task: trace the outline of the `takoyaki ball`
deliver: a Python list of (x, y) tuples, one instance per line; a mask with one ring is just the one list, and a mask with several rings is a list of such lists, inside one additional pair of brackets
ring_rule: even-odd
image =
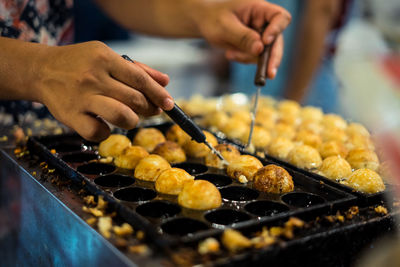
[(232, 119), (230, 118), (228, 122), (225, 124), (221, 130), (226, 136), (232, 139), (238, 139), (242, 136), (246, 134), (249, 128), (249, 124), (248, 124), (243, 121), (236, 119)]
[(274, 127), (278, 117), (278, 114), (276, 110), (271, 107), (260, 107), (257, 112), (255, 120), (255, 123), (260, 126), (268, 130), (272, 129)]
[(216, 128), (214, 129), (220, 130), (228, 123), (229, 119), (229, 117), (227, 113), (223, 111), (214, 111), (216, 112), (209, 113), (205, 115), (204, 121), (207, 127)]
[(164, 194), (174, 195), (178, 195), (181, 191), (185, 183), (194, 180), (194, 176), (192, 176), (184, 170), (179, 168), (169, 168), (171, 169), (164, 170), (158, 177), (155, 183), (155, 187), (156, 191), (157, 191)]
[(360, 135), (366, 137), (370, 137), (370, 133), (369, 132), (364, 126), (359, 123), (350, 123), (346, 129), (346, 133), (350, 136), (356, 135)]
[(288, 161), (292, 164), (300, 168), (307, 169), (311, 169), (318, 168), (322, 165), (322, 160), (320, 155), (318, 151), (314, 148), (310, 146), (306, 145), (299, 145), (297, 146), (296, 146), (289, 152), (288, 157)]
[(134, 169), (140, 160), (145, 157), (149, 155), (149, 154), (143, 147), (137, 146), (131, 146), (126, 148), (125, 148), (120, 155), (119, 155), (115, 158), (114, 163), (117, 167), (128, 169)]
[(345, 130), (347, 126), (347, 122), (340, 116), (335, 114), (325, 114), (321, 122), (325, 128), (338, 128), (342, 130)]
[(249, 104), (247, 96), (243, 94), (239, 93), (235, 94), (226, 95), (222, 96), (220, 104), (220, 107), (227, 112), (232, 113), (238, 110), (249, 110)]
[[(271, 137), (270, 133), (265, 129), (259, 126), (254, 126), (253, 130), (253, 134), (252, 139), (251, 141), (255, 148), (258, 149), (262, 148), (262, 149), (266, 148), (269, 143), (270, 143)], [(240, 142), (241, 141), (246, 144), (248, 143), (249, 130), (245, 135), (240, 138)]]
[(259, 106), (262, 107), (273, 107), (275, 106), (277, 101), (273, 98), (269, 96), (263, 95), (262, 94), (259, 98)]
[(283, 168), (274, 164), (270, 164), (261, 168), (255, 173), (254, 178), (254, 186), (257, 190), (269, 193), (279, 194), (293, 191), (294, 187), (292, 176)]
[(332, 156), (340, 156), (344, 158), (347, 156), (348, 152), (347, 148), (341, 143), (337, 141), (332, 141), (327, 141), (322, 143), (318, 148), (319, 151), (322, 158), (326, 158)]
[(235, 120), (239, 120), (244, 122), (248, 124), (250, 123), (251, 119), (251, 113), (247, 110), (237, 110), (232, 113), (231, 119)]
[(202, 180), (194, 180), (196, 181), (191, 181), (184, 184), (182, 191), (179, 193), (178, 200), (179, 205), (190, 209), (201, 210), (207, 210), (217, 208), (221, 206), (222, 202), (221, 194), (217, 188), (213, 184), (208, 181)]
[(375, 150), (375, 146), (372, 140), (368, 137), (367, 137), (360, 135), (351, 135), (347, 140), (345, 144), (346, 146), (349, 150), (358, 149), (362, 149)]
[(131, 145), (130, 141), (126, 136), (118, 134), (111, 134), (106, 140), (102, 141), (99, 145), (98, 151), (101, 157), (115, 157), (120, 154), (121, 154), (123, 150)]
[(358, 169), (351, 174), (346, 184), (355, 189), (362, 192), (367, 193), (375, 193), (380, 192), (385, 190), (385, 186), (382, 179), (379, 175), (379, 174), (372, 170), (368, 169)]
[(379, 167), (379, 161), (378, 157), (375, 152), (365, 149), (354, 149), (349, 152), (346, 158), (347, 161), (349, 162), (353, 169), (364, 169), (362, 168), (370, 169), (374, 171), (376, 171)]
[(140, 160), (135, 168), (134, 175), (137, 179), (141, 180), (150, 181), (155, 181), (163, 171), (171, 168), (170, 164), (162, 157), (158, 155), (152, 154), (147, 156)]
[(338, 179), (347, 178), (351, 175), (352, 171), (350, 164), (343, 158), (339, 156), (331, 156), (324, 159), (320, 168), (320, 173), (321, 171), (322, 175), (330, 179), (334, 179), (334, 180)]
[(345, 143), (348, 138), (347, 134), (346, 134), (345, 130), (338, 128), (327, 128), (325, 127), (320, 134), (323, 141), (332, 141), (332, 140), (340, 142)]
[(277, 123), (271, 133), (273, 137), (282, 137), (292, 140), (296, 134), (296, 132), (293, 126), (285, 123), (280, 122), (278, 123)]
[(324, 115), (321, 109), (321, 108), (310, 106), (306, 106), (300, 109), (300, 117), (302, 120), (303, 121), (309, 121), (320, 122), (322, 119)]
[(297, 116), (299, 114), (300, 110), (301, 107), (300, 107), (299, 103), (296, 102), (292, 100), (284, 100), (279, 102), (277, 108), (281, 115), (284, 114), (288, 114)]
[(312, 132), (305, 130), (304, 130), (297, 132), (297, 133), (293, 141), (300, 142), (303, 144), (311, 146), (315, 148), (319, 148), (318, 147), (322, 142), (322, 140), (320, 136)]
[[(211, 153), (211, 151), (205, 144), (201, 143), (197, 143), (197, 142), (193, 140), (189, 140), (189, 141), (185, 143), (183, 147), (185, 151), (187, 156), (195, 158), (200, 158), (204, 157), (209, 153)], [(214, 148), (217, 144), (218, 146), (218, 141), (214, 135), (207, 131), (203, 131), (206, 137), (206, 139)]]
[(216, 99), (208, 98), (207, 99), (203, 97), (203, 96), (199, 94), (195, 94), (187, 101), (183, 107), (185, 112), (189, 115), (192, 116), (203, 115), (213, 111), (216, 109), (217, 101)]
[(254, 175), (257, 171), (259, 169), (263, 166), (261, 162), (256, 158), (252, 156), (248, 155), (242, 155), (238, 157), (231, 161), (227, 168), (227, 173), (230, 177), (238, 180), (241, 182), (252, 181)]
[(169, 162), (170, 164), (179, 163), (186, 161), (186, 156), (184, 151), (181, 146), (180, 147), (177, 143), (170, 141), (166, 141), (166, 142), (158, 144), (153, 151), (153, 153), (161, 156)]
[(315, 121), (311, 120), (302, 120), (298, 126), (297, 127), (297, 131), (308, 131), (318, 135), (322, 132), (323, 128), (320, 122)]
[(176, 124), (175, 124), (171, 126), (166, 133), (166, 138), (167, 140), (175, 142), (181, 146), (183, 146), (186, 142), (190, 140), (191, 138), (186, 132), (182, 130), (180, 126)]
[(153, 151), (156, 146), (160, 143), (162, 143), (166, 141), (165, 137), (164, 136), (161, 131), (155, 128), (142, 128), (140, 129), (139, 129), (133, 140), (133, 145), (136, 145), (141, 146), (147, 150), (149, 152)]
[(294, 143), (290, 140), (286, 138), (282, 137), (277, 137), (273, 139), (272, 139), (266, 151), (268, 155), (281, 159), (286, 159), (289, 153), (293, 148), (294, 147)]
[[(225, 160), (229, 163), (236, 158), (240, 156), (240, 152), (233, 146), (229, 144), (219, 144), (214, 148), (221, 153)], [(218, 157), (218, 156), (212, 153), (208, 153), (205, 158), (205, 163), (207, 166), (216, 167), (214, 168), (224, 169), (225, 167), (223, 163)]]
[(297, 126), (300, 122), (298, 115), (294, 115), (289, 113), (280, 113), (279, 117), (278, 122), (283, 123), (289, 125), (293, 127)]

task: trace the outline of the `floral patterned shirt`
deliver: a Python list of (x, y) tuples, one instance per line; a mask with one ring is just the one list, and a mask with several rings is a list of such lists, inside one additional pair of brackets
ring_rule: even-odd
[(73, 42), (73, 0), (0, 0), (0, 36), (7, 37), (32, 42), (42, 43), (50, 45), (61, 45)]

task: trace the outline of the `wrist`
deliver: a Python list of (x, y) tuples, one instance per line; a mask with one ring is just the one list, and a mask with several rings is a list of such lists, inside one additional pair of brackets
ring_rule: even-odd
[(46, 88), (44, 82), (46, 79), (46, 73), (48, 69), (46, 62), (49, 60), (57, 60), (55, 56), (51, 56), (51, 51), (57, 47), (52, 47), (45, 45), (41, 45), (37, 47), (34, 56), (30, 59), (29, 74), (30, 74), (27, 80), (27, 86), (29, 86), (30, 98), (31, 101), (39, 102), (45, 105), (45, 92)]

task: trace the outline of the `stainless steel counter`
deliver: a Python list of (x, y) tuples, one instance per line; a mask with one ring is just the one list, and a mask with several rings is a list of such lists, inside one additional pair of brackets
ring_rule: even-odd
[[(122, 253), (87, 224), (59, 199), (41, 184), (5, 151), (1, 149), (0, 157), (0, 266), (136, 266), (132, 260)], [(65, 196), (65, 192), (59, 192)]]

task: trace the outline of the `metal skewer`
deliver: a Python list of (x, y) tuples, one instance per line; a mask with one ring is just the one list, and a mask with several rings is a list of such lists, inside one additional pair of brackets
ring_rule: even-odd
[[(272, 46), (274, 42), (270, 43), (272, 44), (266, 45), (265, 44), (264, 49), (260, 56), (259, 56), (257, 65), (257, 69), (254, 82), (257, 87), (257, 91), (256, 92), (252, 110), (251, 113), (251, 121), (249, 135), (247, 142), (246, 149), (247, 147), (248, 149), (251, 144), (254, 127), (257, 112), (259, 96), (261, 92), (261, 87), (263, 87), (266, 83), (267, 75), (267, 71), (270, 55), (270, 51)], [(268, 26), (268, 22), (263, 28), (260, 34), (262, 34), (265, 29)]]

